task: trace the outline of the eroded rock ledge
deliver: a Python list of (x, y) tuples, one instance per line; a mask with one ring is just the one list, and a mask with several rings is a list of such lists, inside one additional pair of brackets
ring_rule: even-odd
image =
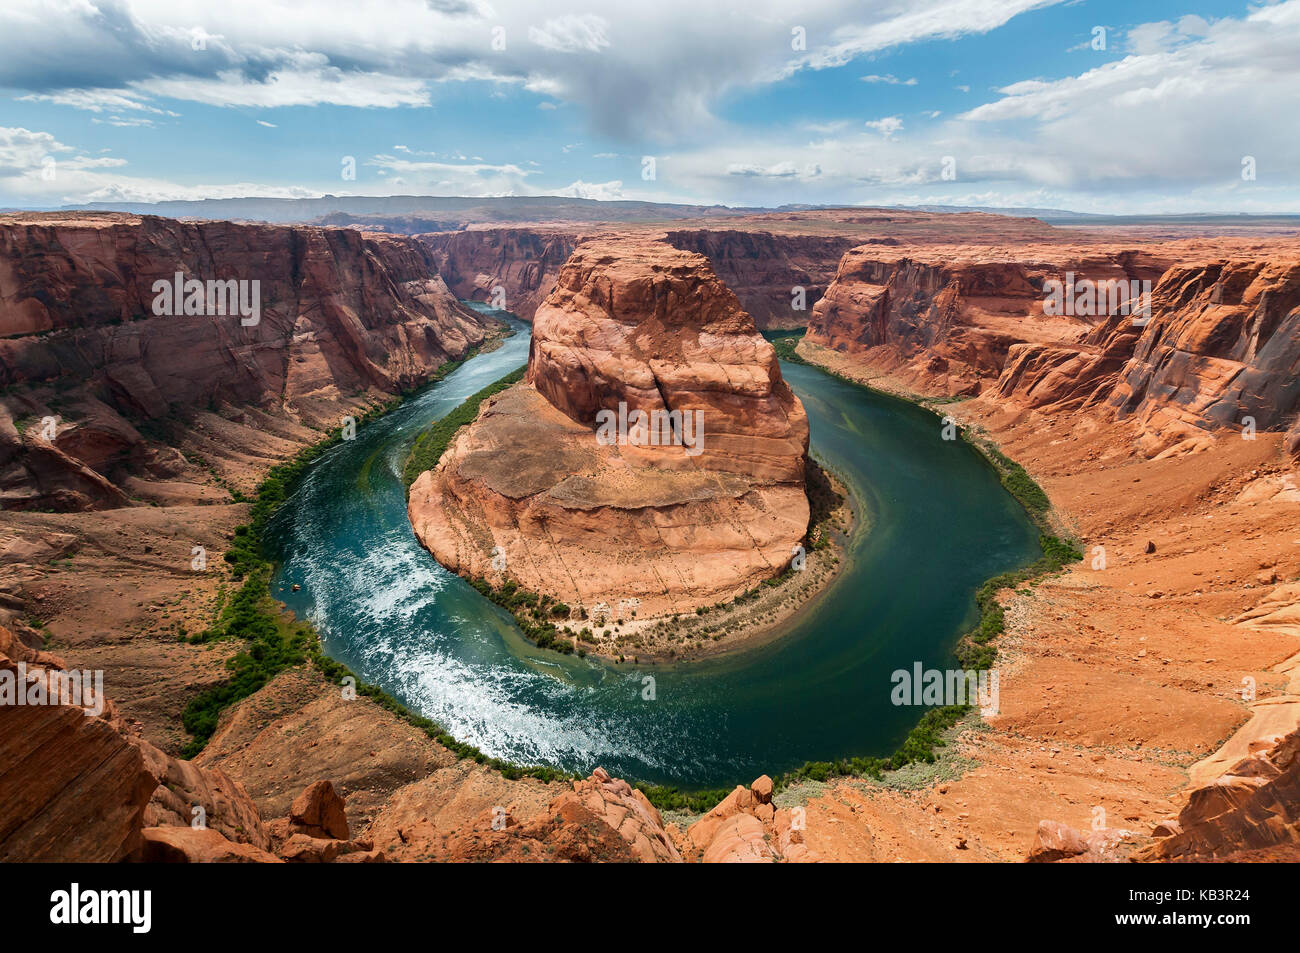
[[(654, 241), (587, 242), (574, 252), (536, 316), (527, 379), (489, 401), (476, 421), (457, 435), (436, 470), (422, 474), (411, 487), (409, 514), (417, 536), (441, 563), (459, 573), (550, 594), (574, 611), (641, 619), (681, 613), (730, 599), (784, 570), (809, 529), (805, 474), (809, 430), (805, 411), (782, 377), (775, 353), (704, 258)], [(702, 427), (670, 445), (601, 444), (596, 437), (599, 412), (619, 413), (620, 403), (627, 412), (678, 412), (692, 416)]]

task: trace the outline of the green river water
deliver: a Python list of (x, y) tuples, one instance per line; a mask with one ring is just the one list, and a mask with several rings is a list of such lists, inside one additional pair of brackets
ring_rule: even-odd
[[(278, 562), (272, 593), (319, 628), (327, 653), (486, 754), (522, 764), (545, 764), (583, 772), (600, 765), (616, 776), (693, 788), (723, 786), (790, 769), (807, 761), (892, 753), (925, 709), (891, 704), (891, 673), (898, 669), (955, 667), (951, 652), (958, 636), (978, 620), (973, 593), (987, 578), (1039, 557), (1038, 532), (984, 460), (963, 441), (943, 441), (938, 417), (925, 410), (836, 379), (813, 367), (785, 364), (782, 371), (808, 410), (814, 454), (851, 485), (869, 528), (852, 538), (841, 574), (784, 635), (764, 646), (721, 658), (676, 666), (617, 665), (539, 650), (521, 636), (510, 617), (436, 562), (418, 544), (407, 521), (400, 469), (411, 443), (422, 430), (473, 393), (527, 361), (529, 327), (512, 320), (517, 333), (495, 351), (477, 356), (424, 393), (364, 427), (315, 463), (273, 521), (266, 540)], [(644, 675), (655, 676), (655, 700), (643, 699)]]

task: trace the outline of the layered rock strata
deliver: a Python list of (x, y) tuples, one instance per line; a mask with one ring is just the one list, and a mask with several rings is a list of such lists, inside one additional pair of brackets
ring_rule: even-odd
[[(1135, 421), (1145, 453), (1197, 450), (1212, 442), (1214, 431), (1295, 430), (1300, 403), (1300, 271), (1291, 249), (1225, 257), (1213, 243), (1139, 245), (1029, 246), (1013, 251), (971, 246), (889, 249), (867, 244), (847, 252), (824, 298), (817, 303), (807, 336), (808, 344), (844, 354), (858, 367), (924, 395), (973, 395), (987, 392), (1003, 403), (1043, 411), (1096, 410), (1113, 419)], [(1116, 295), (1125, 304), (1098, 295), (1072, 314), (1053, 309), (1048, 284), (1072, 280), (1078, 288), (1122, 285), (1141, 296)], [(1300, 440), (1291, 439), (1291, 452), (1300, 452)]]
[[(198, 502), (225, 497), (192, 458), (229, 457), (243, 441), (259, 450), (267, 435), (298, 441), (305, 430), (337, 428), (342, 414), (425, 381), (443, 362), (464, 356), (495, 323), (458, 303), (438, 276), (431, 252), (416, 240), (335, 229), (183, 222), (115, 214), (31, 215), (0, 216), (0, 387), (11, 391), (0, 403), (0, 508), (84, 509), (122, 506), (139, 497), (160, 503)], [(215, 447), (199, 448), (196, 432), (224, 429)], [(197, 297), (184, 288), (190, 280), (204, 283)], [(173, 293), (179, 273), (183, 295)]]
[(484, 228), (418, 236), (432, 252), (440, 275), (458, 298), (493, 304), (529, 321), (550, 292), (562, 267), (582, 239), (581, 234), (565, 230), (538, 228)]
[[(411, 488), (409, 513), (418, 537), (440, 562), (457, 572), (543, 592), (588, 615), (655, 617), (724, 601), (784, 569), (808, 529), (809, 509), (803, 482), (809, 427), (802, 406), (783, 379), (774, 352), (703, 257), (653, 242), (588, 243), (574, 252), (537, 316), (526, 380), (487, 402), (476, 421), (456, 437), (436, 470), (420, 475)], [(635, 425), (640, 410), (654, 426), (638, 434)]]
[(1076, 344), (1039, 345), (1023, 344), (1012, 348), (997, 387), (998, 398), (1036, 408), (1098, 408), (1120, 420), (1132, 419), (1139, 429), (1142, 448), (1150, 454), (1198, 450), (1212, 443), (1216, 431), (1230, 430), (1250, 436), (1260, 431), (1295, 429), (1300, 408), (1300, 265), (1293, 260), (1259, 258), (1222, 260), (1170, 267), (1154, 286), (1150, 322), (1139, 325), (1121, 316), (1108, 318)]
[(898, 248), (863, 245), (846, 252), (825, 295), (815, 306), (806, 339), (811, 343), (844, 353), (924, 393), (975, 395), (998, 378), (1013, 346), (1029, 342), (1044, 344), (1075, 341), (1105, 317), (1064, 308), (1068, 313), (1046, 313), (1045, 285), (1072, 276), (1076, 282), (1153, 282), (1168, 265), (1156, 254), (1131, 251), (1034, 245), (1013, 251), (977, 246)]
[(575, 248), (586, 240), (607, 240), (620, 235), (637, 241), (662, 240), (679, 249), (704, 255), (760, 329), (801, 327), (807, 324), (813, 307), (834, 276), (841, 257), (854, 243), (850, 238), (833, 235), (782, 234), (760, 229), (690, 228), (662, 231), (644, 228), (635, 231), (594, 225), (586, 227), (556, 228), (552, 227), (488, 228), (419, 235), (433, 251), (440, 274), (459, 298), (498, 303), (528, 322), (552, 290), (559, 272)]
[(1300, 729), (1285, 736), (1277, 735), (1252, 741), (1247, 754), (1222, 775), (1188, 792), (1187, 800), (1178, 817), (1156, 828), (1160, 839), (1143, 853), (1142, 860), (1199, 860), (1250, 859), (1250, 853), (1281, 847), (1300, 852)]

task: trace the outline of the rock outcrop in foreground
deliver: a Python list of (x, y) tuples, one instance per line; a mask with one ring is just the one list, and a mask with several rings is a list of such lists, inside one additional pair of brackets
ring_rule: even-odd
[[(418, 537), (442, 564), (463, 575), (517, 583), (594, 615), (632, 605), (639, 619), (678, 613), (726, 600), (781, 572), (808, 530), (809, 510), (804, 483), (809, 431), (803, 408), (782, 377), (775, 353), (704, 258), (653, 241), (583, 244), (567, 262), (551, 295), (537, 311), (527, 379), (486, 403), (477, 420), (458, 435), (435, 470), (421, 475), (411, 487), (409, 513)], [(648, 414), (649, 432), (636, 430), (637, 412)]]
[[(0, 704), (0, 862), (276, 862), (383, 861), (383, 852), (373, 851), (369, 842), (349, 840), (345, 803), (327, 780), (314, 783), (293, 802), (289, 817), (266, 825), (243, 785), (220, 768), (176, 760), (134, 733), (100, 686), (95, 696), (54, 694), (73, 675), (60, 657), (31, 646), (0, 626), (0, 674), (7, 686), (15, 685), (27, 703), (17, 703), (14, 687), (6, 688)], [(49, 688), (38, 695), (38, 682)]]
[(820, 861), (819, 855), (809, 850), (804, 837), (806, 819), (804, 809), (778, 808), (772, 801), (774, 785), (770, 776), (762, 775), (748, 787), (740, 785), (689, 828), (685, 839), (694, 857), (706, 863), (770, 863), (778, 861), (804, 863)]
[(1249, 753), (1219, 777), (1192, 790), (1176, 821), (1167, 821), (1155, 832), (1162, 838), (1142, 853), (1141, 859), (1187, 861), (1250, 860), (1252, 853), (1289, 848), (1293, 859), (1300, 854), (1300, 729), (1287, 735), (1258, 739), (1249, 744)]

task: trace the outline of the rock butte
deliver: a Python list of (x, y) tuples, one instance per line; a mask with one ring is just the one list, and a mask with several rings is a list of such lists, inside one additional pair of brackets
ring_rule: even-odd
[[(764, 777), (679, 827), (602, 770), (575, 784), (511, 778), (455, 755), (365, 697), (349, 702), (311, 665), (290, 669), (226, 713), (206, 751), (192, 762), (178, 761), (180, 711), (195, 692), (222, 679), (230, 647), (180, 644), (169, 629), (182, 603), (191, 627), (209, 624), (221, 573), (189, 574), (178, 600), (177, 559), (195, 541), (219, 553), (248, 507), (231, 502), (224, 483), (245, 488), (339, 419), (424, 376), (486, 332), (432, 277), (448, 242), (464, 268), (443, 272), (456, 294), (484, 299), (495, 284), (531, 291), (535, 311), (581, 236), (665, 240), (662, 226), (544, 224), (403, 239), (330, 229), (204, 224), (99, 214), (0, 216), (0, 492), (7, 509), (0, 535), (0, 668), (104, 667), (111, 703), (97, 719), (59, 708), (18, 708), (1, 718), (0, 857), (251, 861), (388, 859), (725, 860), (1297, 860), (1297, 749), (1300, 733), (1300, 481), (1294, 393), (1294, 273), (1300, 242), (1280, 232), (1228, 228), (1233, 237), (1180, 237), (1175, 226), (1073, 230), (994, 215), (839, 209), (693, 219), (673, 225), (707, 255), (756, 316), (788, 299), (767, 256), (778, 249), (827, 292), (800, 353), (839, 372), (910, 394), (974, 396), (943, 409), (992, 437), (1040, 481), (1085, 545), (1089, 559), (1026, 594), (1002, 593), (1008, 620), (1000, 714), (952, 746), (973, 763), (956, 778), (903, 792), (845, 783), (773, 797)], [(141, 316), (148, 292), (137, 263), (166, 277), (177, 257), (225, 268), (290, 261), (312, 279), (301, 292), (284, 283), (285, 312), (257, 333)], [(1042, 320), (1040, 278), (1069, 268), (1081, 276), (1150, 275), (1159, 299), (1147, 329), (1125, 328), (1103, 318)], [(44, 458), (29, 424), (62, 389), (79, 410), (59, 423), (58, 457)], [(182, 425), (161, 436), (135, 428), (158, 391)], [(854, 251), (820, 260), (805, 237), (849, 239)], [(59, 639), (59, 657), (43, 651), (33, 614)], [(190, 800), (206, 807), (209, 830), (189, 828)], [(1257, 415), (1258, 439), (1241, 440), (1238, 414)], [(775, 801), (804, 801), (801, 831)], [(564, 240), (542, 256), (529, 243), (547, 234)], [(1104, 831), (1089, 830), (1095, 806), (1108, 812)], [(1258, 682), (1256, 699), (1239, 698), (1245, 675)], [(1091, 568), (1095, 545), (1105, 546), (1107, 568)], [(135, 507), (114, 488), (161, 504)]]
[[(774, 351), (703, 257), (652, 241), (588, 242), (575, 250), (536, 316), (526, 379), (488, 402), (475, 422), (457, 435), (436, 470), (421, 475), (411, 487), (409, 513), (419, 539), (443, 565), (462, 574), (501, 583), (505, 578), (591, 612), (603, 603), (617, 616), (622, 601), (636, 598), (638, 619), (686, 612), (732, 598), (786, 568), (808, 529), (809, 508), (804, 486), (809, 429), (802, 406), (783, 379)], [(702, 425), (697, 456), (681, 446), (600, 445), (596, 439), (598, 413), (618, 410), (621, 402), (631, 411), (693, 413)], [(492, 568), (495, 554), (505, 554), (505, 571)]]

